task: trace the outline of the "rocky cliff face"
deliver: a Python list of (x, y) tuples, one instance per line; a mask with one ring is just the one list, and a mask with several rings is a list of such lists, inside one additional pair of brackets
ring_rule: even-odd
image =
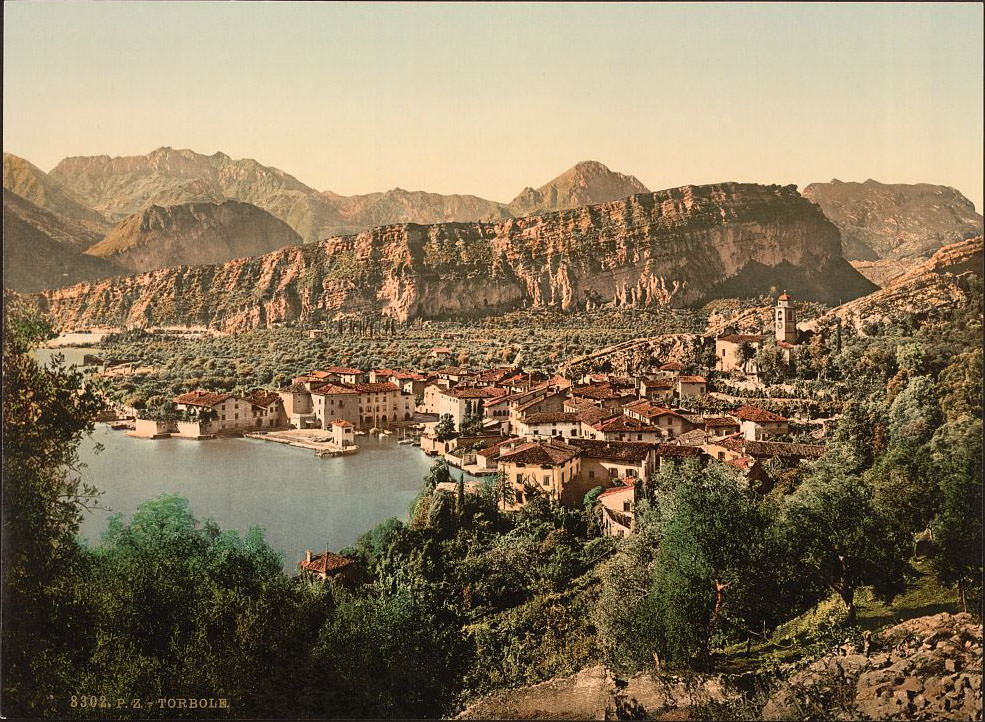
[(793, 188), (730, 183), (698, 187), (688, 186), (599, 205), (496, 223), (394, 225), (216, 266), (184, 267), (45, 293), (44, 299), (63, 327), (122, 324), (193, 323), (237, 330), (293, 321), (318, 322), (341, 312), (376, 312), (402, 319), (457, 314), (482, 314), (505, 308), (550, 306), (565, 309), (610, 304), (615, 306), (688, 305), (712, 296), (737, 279), (745, 279), (744, 294), (756, 294), (781, 284), (799, 298), (828, 301), (856, 297), (875, 289), (842, 259), (837, 229)]
[(823, 325), (839, 320), (859, 327), (865, 323), (886, 320), (898, 321), (913, 316), (922, 317), (932, 310), (962, 306), (968, 299), (968, 282), (971, 275), (981, 276), (984, 261), (982, 236), (947, 245), (940, 249), (928, 260), (921, 262), (874, 293), (838, 306), (820, 318), (817, 323)]
[(121, 221), (100, 241), (86, 251), (87, 255), (110, 260), (130, 272), (141, 272), (173, 265), (192, 265), (221, 263), (237, 258), (263, 254), (286, 246), (300, 244), (301, 238), (287, 224), (255, 206), (234, 201), (226, 201), (219, 203), (193, 203), (163, 207), (154, 205)]
[(804, 188), (803, 195), (821, 206), (824, 213), (841, 231), (844, 245), (844, 255), (849, 260), (873, 261), (883, 259), (925, 258), (944, 245), (982, 233), (982, 216), (976, 212), (973, 204), (958, 191), (946, 186), (926, 184), (883, 184), (870, 179), (862, 183), (835, 181), (827, 183), (813, 183)]
[(639, 193), (649, 193), (648, 189), (635, 177), (614, 172), (598, 161), (585, 161), (579, 163), (561, 175), (537, 189), (526, 187), (509, 205), (510, 214), (516, 217), (537, 214), (618, 200)]
[(3, 153), (3, 187), (23, 199), (40, 208), (87, 227), (90, 232), (105, 232), (110, 223), (101, 214), (86, 206), (72, 193), (31, 163), (13, 154)]
[(56, 215), (27, 201), (11, 191), (5, 189), (3, 215), (3, 271), (5, 288), (28, 293), (64, 285), (103, 278), (124, 272), (111, 262), (82, 255), (82, 251), (99, 236), (81, 224)]

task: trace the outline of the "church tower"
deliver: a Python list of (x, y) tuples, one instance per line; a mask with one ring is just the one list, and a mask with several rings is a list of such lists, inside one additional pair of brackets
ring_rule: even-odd
[(796, 344), (798, 335), (796, 324), (796, 311), (790, 296), (785, 291), (778, 299), (775, 311), (776, 326), (775, 327), (775, 337), (778, 342), (785, 342), (791, 344)]

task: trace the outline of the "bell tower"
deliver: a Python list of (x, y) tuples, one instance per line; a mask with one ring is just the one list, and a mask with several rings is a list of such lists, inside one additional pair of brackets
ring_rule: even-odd
[(796, 325), (796, 310), (789, 295), (785, 291), (778, 299), (775, 311), (775, 337), (778, 342), (782, 341), (791, 344), (796, 344), (798, 335)]

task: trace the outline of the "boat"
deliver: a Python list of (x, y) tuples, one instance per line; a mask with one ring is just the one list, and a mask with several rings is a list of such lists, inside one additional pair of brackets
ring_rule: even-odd
[(405, 439), (400, 439), (396, 442), (400, 445), (411, 445), (416, 444), (414, 440), (410, 438), (403, 438)]
[(385, 435), (387, 436), (392, 435), (393, 431), (386, 429), (381, 429), (380, 432), (381, 435)]

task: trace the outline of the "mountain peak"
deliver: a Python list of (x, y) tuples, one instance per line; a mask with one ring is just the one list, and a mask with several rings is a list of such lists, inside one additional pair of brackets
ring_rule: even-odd
[(517, 215), (528, 215), (618, 200), (639, 193), (650, 192), (636, 177), (613, 171), (599, 161), (587, 160), (577, 163), (566, 171), (538, 189), (526, 188), (511, 202), (510, 209)]

